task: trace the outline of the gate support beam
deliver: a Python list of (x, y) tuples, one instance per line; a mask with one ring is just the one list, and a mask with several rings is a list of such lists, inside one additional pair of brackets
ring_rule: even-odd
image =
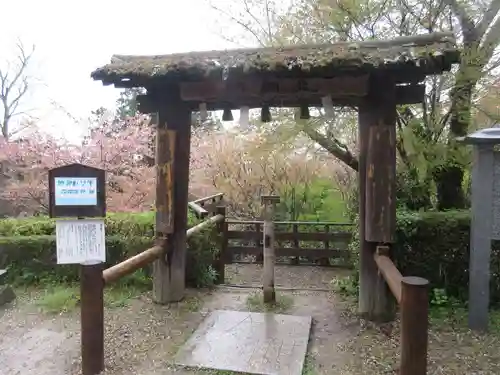
[(395, 203), (395, 188), (396, 152), (395, 140), (396, 114), (395, 85), (391, 83), (390, 77), (380, 76), (372, 76), (370, 82), (370, 93), (359, 107), (359, 212), (360, 238), (359, 313), (368, 320), (377, 321), (389, 321), (393, 319), (394, 309), (394, 301), (383, 278), (379, 273), (374, 257), (377, 245), (387, 245), (393, 242), (394, 238), (396, 216)]
[(167, 238), (164, 242), (164, 255), (153, 263), (153, 299), (156, 303), (165, 304), (182, 300), (185, 292), (185, 273), (187, 249), (187, 222), (190, 146), (191, 130), (191, 112), (187, 105), (180, 98), (178, 85), (174, 85), (167, 90), (168, 98), (158, 93), (158, 103), (162, 103), (158, 110), (157, 138), (156, 143), (157, 173), (157, 196), (156, 200), (157, 220), (156, 234), (157, 238)]

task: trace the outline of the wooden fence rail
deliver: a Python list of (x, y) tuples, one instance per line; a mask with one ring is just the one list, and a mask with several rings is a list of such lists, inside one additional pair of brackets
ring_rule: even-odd
[(379, 269), (400, 307), (401, 331), (401, 346), (400, 375), (427, 375), (427, 370), (428, 324), (428, 281), (419, 277), (403, 277), (392, 261), (389, 257), (389, 248), (386, 246), (378, 246), (374, 258)]
[[(81, 285), (81, 297), (82, 351), (82, 369), (83, 375), (94, 375), (100, 373), (104, 370), (104, 289), (105, 285), (110, 283), (130, 274), (160, 258), (164, 253), (164, 244), (159, 244), (140, 253), (103, 271), (102, 267), (82, 266)], [(187, 238), (201, 231), (210, 225), (223, 222), (225, 218), (221, 213), (216, 215), (193, 227), (187, 230)]]
[(188, 203), (188, 207), (195, 213), (198, 218), (203, 218), (211, 214), (215, 214), (218, 206), (224, 205), (223, 198), (223, 193), (219, 193), (210, 196), (197, 199)]
[[(321, 265), (330, 265), (329, 259), (339, 259), (344, 261), (340, 266), (348, 266), (350, 255), (348, 247), (352, 237), (350, 230), (351, 224), (345, 224), (329, 222), (301, 222), (277, 221), (273, 224), (275, 228), (276, 257), (292, 257), (292, 264), (298, 264), (301, 257), (306, 259), (310, 262), (319, 260)], [(248, 221), (227, 219), (224, 224), (222, 240), (223, 244), (224, 258), (227, 263), (246, 263), (248, 262), (234, 260), (234, 255), (245, 256), (251, 255), (256, 256), (258, 262), (262, 261), (263, 246), (262, 242), (263, 236), (262, 229), (263, 221)]]

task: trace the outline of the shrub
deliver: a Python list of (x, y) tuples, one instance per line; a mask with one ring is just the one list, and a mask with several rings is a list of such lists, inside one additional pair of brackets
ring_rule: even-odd
[[(403, 275), (411, 275), (424, 277), (430, 281), (432, 289), (444, 289), (448, 295), (466, 299), (468, 294), (470, 226), (470, 215), (468, 211), (447, 211), (443, 212), (425, 212), (419, 213), (399, 212), (396, 239), (396, 247), (394, 253), (395, 261)], [(491, 285), (492, 301), (500, 301), (500, 289), (498, 285), (498, 246), (492, 246)]]
[[(431, 295), (436, 291), (444, 291), (447, 296), (467, 300), (468, 296), (469, 266), (470, 216), (469, 211), (424, 212), (415, 212), (399, 211), (397, 217), (396, 243), (393, 254), (395, 263), (403, 275), (424, 277), (430, 281)], [(492, 241), (490, 294), (492, 304), (500, 304), (500, 242)], [(357, 272), (348, 280), (349, 285), (336, 285), (344, 290), (356, 291), (358, 276)], [(353, 240), (350, 247), (352, 252), (357, 255), (359, 247), (358, 226), (353, 226)]]
[[(15, 283), (39, 283), (48, 281), (69, 282), (78, 280), (78, 267), (71, 265), (56, 265), (55, 220), (44, 217), (35, 217), (24, 219), (10, 219), (0, 220), (0, 267), (5, 266), (9, 268), (8, 278)], [(144, 250), (152, 245), (154, 241), (154, 212), (134, 214), (111, 214), (106, 217), (106, 233), (107, 267), (118, 263)], [(213, 283), (216, 276), (212, 266), (218, 254), (218, 236), (215, 226), (206, 229), (188, 239), (188, 257), (186, 275), (186, 281), (188, 285), (198, 287), (207, 286)], [(196, 225), (199, 221), (190, 214), (189, 221), (189, 226)], [(150, 276), (150, 267), (146, 267), (146, 274)]]

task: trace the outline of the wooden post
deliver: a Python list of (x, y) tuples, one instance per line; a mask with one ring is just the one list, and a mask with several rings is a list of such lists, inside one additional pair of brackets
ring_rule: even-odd
[(168, 98), (160, 95), (159, 103), (166, 103), (158, 109), (158, 117), (156, 149), (158, 174), (156, 209), (158, 218), (156, 232), (158, 238), (167, 238), (164, 251), (165, 256), (153, 263), (153, 300), (161, 304), (180, 301), (184, 297), (185, 289), (185, 272), (187, 248), (187, 240), (186, 236), (187, 226), (188, 192), (191, 125), (191, 112), (187, 105), (180, 99), (178, 86), (173, 86), (168, 90)]
[[(370, 85), (370, 93), (359, 108), (359, 193), (360, 261), (359, 314), (369, 320), (382, 322), (392, 320), (394, 312), (394, 303), (383, 277), (379, 274), (377, 266), (374, 260), (374, 255), (377, 245), (388, 242), (392, 242), (394, 234), (395, 210), (395, 166), (396, 162), (395, 153), (395, 129), (396, 109), (394, 91), (394, 87), (386, 77), (372, 77)], [(387, 198), (379, 201), (377, 197), (385, 191)], [(381, 235), (376, 231), (380, 228), (384, 229)], [(391, 139), (382, 139), (387, 135)], [(380, 182), (382, 187), (377, 187)]]
[(227, 224), (225, 219), (226, 215), (226, 206), (218, 206), (215, 214), (224, 216), (224, 220), (217, 224), (220, 237), (220, 252), (217, 261), (216, 266), (216, 270), (218, 274), (217, 278), (216, 283), (220, 284), (225, 282), (225, 264), (229, 262), (227, 262), (227, 241), (228, 243), (227, 234)]
[(264, 244), (263, 251), (263, 295), (264, 303), (276, 303), (274, 272), (275, 262), (274, 239), (274, 225), (273, 221), (275, 204), (279, 202), (279, 197), (275, 196), (262, 196), (261, 201), (263, 205), (263, 218), (264, 222), (263, 227)]
[(428, 281), (422, 278), (416, 277), (404, 277), (402, 280), (402, 288), (400, 309), (401, 313), (401, 356), (400, 375), (426, 375), (427, 371), (428, 326)]
[(103, 262), (90, 265), (81, 265), (81, 339), (82, 371), (83, 375), (96, 375), (101, 373), (104, 369), (104, 309), (103, 300), (104, 280), (102, 275), (103, 269)]
[[(260, 253), (256, 256), (256, 263), (259, 264), (263, 264), (263, 253), (264, 252)], [(256, 247), (258, 248), (261, 247), (261, 244), (260, 244), (262, 237), (257, 237), (254, 242)], [(260, 235), (261, 230), (261, 226), (262, 227), (260, 223), (256, 223), (255, 225), (255, 229), (258, 235)]]

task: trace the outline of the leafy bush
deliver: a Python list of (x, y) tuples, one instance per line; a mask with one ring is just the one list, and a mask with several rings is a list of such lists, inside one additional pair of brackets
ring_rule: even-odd
[[(18, 283), (38, 283), (48, 281), (72, 282), (78, 279), (78, 267), (73, 265), (56, 265), (55, 220), (44, 217), (35, 217), (24, 219), (10, 219), (0, 220), (0, 267), (9, 267), (8, 277), (12, 281)], [(116, 264), (152, 246), (154, 242), (154, 212), (134, 214), (111, 214), (105, 219), (106, 225), (106, 242), (107, 258), (106, 267)], [(212, 265), (218, 255), (219, 243), (216, 227), (212, 226), (193, 236), (188, 241), (188, 254), (186, 276), (187, 285), (198, 287), (207, 286), (214, 283), (216, 275)], [(189, 221), (189, 226), (195, 226), (199, 221), (190, 214)], [(149, 279), (150, 272), (148, 266), (145, 270)]]
[[(431, 283), (431, 289), (444, 289), (448, 295), (466, 299), (468, 294), (470, 226), (470, 215), (468, 211), (447, 211), (443, 212), (425, 212), (419, 213), (399, 212), (394, 255), (396, 263), (403, 275), (412, 275), (427, 278)], [(492, 300), (500, 301), (500, 289), (498, 285), (498, 273), (499, 269), (498, 254), (498, 246), (493, 246), (491, 270), (492, 274), (491, 283)]]
[[(467, 301), (468, 295), (469, 267), (470, 215), (468, 211), (424, 212), (415, 212), (399, 211), (397, 217), (397, 223), (396, 242), (393, 254), (395, 263), (403, 275), (424, 277), (430, 281), (430, 293), (433, 299), (439, 303), (445, 300), (456, 298)], [(493, 240), (492, 245), (490, 291), (492, 304), (500, 304), (500, 242)], [(357, 272), (348, 280), (348, 284), (336, 285), (341, 291), (356, 291), (358, 280)], [(358, 254), (359, 245), (358, 226), (353, 226), (353, 239), (350, 248), (353, 253)]]

